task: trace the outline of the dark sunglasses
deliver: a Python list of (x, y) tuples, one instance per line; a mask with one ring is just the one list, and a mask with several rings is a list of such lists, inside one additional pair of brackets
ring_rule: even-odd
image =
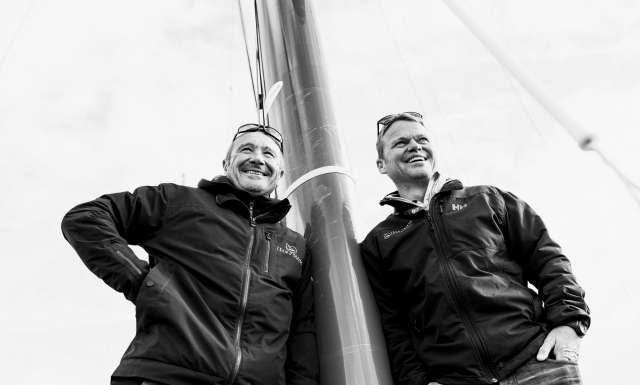
[(253, 123), (249, 123), (243, 125), (239, 127), (236, 133), (233, 138), (232, 142), (235, 141), (238, 136), (245, 133), (256, 132), (262, 132), (270, 137), (275, 140), (279, 147), (282, 153), (283, 151), (283, 138), (280, 132), (273, 127), (261, 125)]
[(387, 115), (383, 117), (377, 121), (377, 136), (380, 137), (381, 133), (383, 134), (392, 123), (403, 118), (409, 118), (409, 120), (417, 120), (421, 122), (423, 117), (420, 113), (408, 111), (408, 112), (397, 113), (393, 114)]

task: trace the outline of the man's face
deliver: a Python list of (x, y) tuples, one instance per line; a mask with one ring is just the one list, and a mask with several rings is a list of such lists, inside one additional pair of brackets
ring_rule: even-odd
[(251, 132), (240, 135), (231, 145), (228, 157), (223, 161), (223, 165), (226, 175), (237, 188), (244, 190), (253, 195), (261, 195), (268, 196), (276, 187), (279, 180), (284, 173), (283, 168), (282, 154), (279, 149), (275, 141), (262, 132)]
[(426, 184), (433, 176), (435, 165), (435, 159), (429, 130), (419, 123), (414, 121), (398, 120), (389, 127), (381, 139), (383, 151), (383, 157), (377, 160), (377, 164), (380, 174), (386, 174), (396, 184)]

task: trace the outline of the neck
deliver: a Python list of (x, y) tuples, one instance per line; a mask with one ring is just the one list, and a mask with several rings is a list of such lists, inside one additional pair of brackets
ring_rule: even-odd
[(412, 200), (416, 200), (423, 203), (428, 186), (429, 180), (428, 180), (423, 184), (416, 185), (415, 183), (399, 184), (396, 185), (398, 192), (400, 196), (406, 199)]

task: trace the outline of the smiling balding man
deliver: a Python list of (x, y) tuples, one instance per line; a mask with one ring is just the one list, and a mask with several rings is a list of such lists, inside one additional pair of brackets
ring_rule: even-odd
[[(202, 180), (197, 189), (168, 183), (153, 187), (141, 187), (133, 191), (106, 195), (75, 207), (64, 218), (62, 224), (63, 234), (92, 272), (136, 305), (137, 333), (112, 376), (111, 384), (190, 384), (317, 385), (317, 364), (310, 263), (303, 238), (280, 222), (290, 208), (289, 201), (269, 198), (283, 174), (282, 137), (275, 128), (248, 123), (237, 130), (223, 164), (225, 174), (210, 181)], [(132, 244), (141, 246), (149, 255), (149, 263), (138, 258), (130, 248)]]

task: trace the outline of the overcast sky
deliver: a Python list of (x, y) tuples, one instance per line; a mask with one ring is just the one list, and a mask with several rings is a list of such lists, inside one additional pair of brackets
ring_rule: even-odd
[[(134, 307), (92, 275), (61, 236), (59, 224), (64, 213), (74, 205), (107, 193), (167, 182), (190, 184), (222, 173), (221, 160), (237, 125), (256, 120), (236, 1), (176, 0), (152, 1), (0, 0), (0, 168), (2, 175), (0, 246), (4, 272), (0, 285), (3, 309), (0, 313), (0, 356), (3, 384), (105, 384), (134, 333)], [(436, 132), (444, 171), (468, 184), (493, 184), (518, 194), (538, 211), (570, 259), (593, 313), (593, 326), (583, 342), (581, 364), (585, 384), (627, 383), (636, 376), (635, 366), (640, 347), (637, 284), (640, 209), (611, 170), (594, 153), (582, 152), (562, 127), (498, 63), (441, 1), (325, 0), (314, 2), (335, 114), (355, 180), (354, 218), (359, 239), (389, 212), (376, 202), (394, 186), (375, 170), (375, 120), (389, 112), (420, 110)], [(640, 107), (640, 2), (629, 0), (520, 0), (461, 1), (468, 13), (515, 58), (563, 109), (599, 139), (603, 149), (635, 183), (640, 183)]]

